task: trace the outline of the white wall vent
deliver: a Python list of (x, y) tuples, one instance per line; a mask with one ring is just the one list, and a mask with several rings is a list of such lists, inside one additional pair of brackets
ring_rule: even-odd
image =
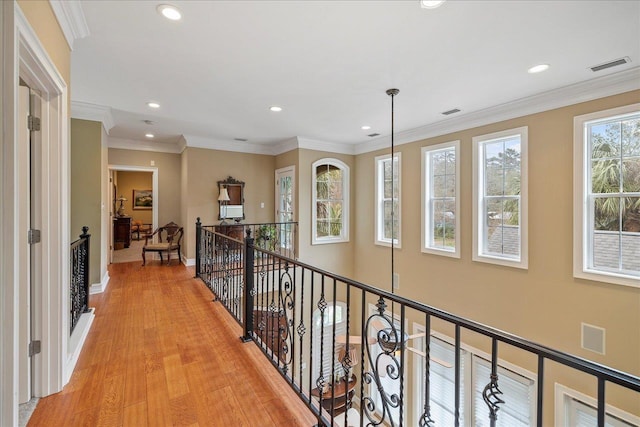
[(457, 108), (455, 108), (450, 110), (442, 112), (441, 114), (444, 115), (449, 115), (460, 112), (461, 110)]
[(619, 59), (618, 59), (605, 63), (591, 67), (589, 68), (594, 72), (600, 71), (602, 70), (621, 65), (631, 62), (629, 57), (624, 57)]
[(604, 355), (605, 353), (605, 329), (595, 326), (584, 323), (581, 323), (582, 330), (581, 333), (581, 344), (582, 348), (588, 350)]

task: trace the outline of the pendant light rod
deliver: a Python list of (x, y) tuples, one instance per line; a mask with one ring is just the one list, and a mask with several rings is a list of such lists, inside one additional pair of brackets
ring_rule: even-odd
[[(391, 293), (394, 294), (395, 267), (394, 258), (395, 234), (395, 185), (394, 162), (395, 147), (394, 146), (394, 97), (399, 93), (399, 89), (394, 88), (386, 90), (387, 95), (391, 96), (391, 171), (392, 185), (391, 190), (392, 194), (391, 197), (392, 201), (391, 206), (391, 281)], [(393, 321), (393, 302), (392, 304), (392, 323)]]

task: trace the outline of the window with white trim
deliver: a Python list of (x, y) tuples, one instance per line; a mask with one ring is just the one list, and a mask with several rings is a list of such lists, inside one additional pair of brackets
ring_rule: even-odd
[[(460, 425), (470, 427), (489, 426), (489, 409), (483, 399), (482, 391), (490, 381), (491, 364), (487, 356), (465, 346), (460, 351), (460, 394), (461, 398), (460, 413)], [(447, 362), (452, 367), (446, 367), (431, 360), (430, 364), (430, 402), (431, 416), (436, 425), (450, 426), (454, 425), (455, 397), (455, 347), (444, 340), (432, 336), (430, 342), (430, 355), (434, 358)], [(505, 366), (498, 365), (498, 385), (503, 394), (499, 397), (506, 402), (500, 405), (496, 427), (527, 427), (535, 424), (535, 409), (536, 389), (534, 380)], [(417, 382), (416, 401), (412, 403), (416, 409), (416, 418), (421, 416), (424, 408), (425, 384), (423, 380)], [(424, 379), (425, 365), (423, 357), (416, 355), (417, 367), (417, 378)], [(421, 342), (417, 342), (418, 348), (422, 348)]]
[(459, 191), (459, 178), (460, 174), (458, 158), (460, 141), (455, 141), (422, 148), (423, 196), (423, 252), (445, 255), (460, 258), (460, 250), (458, 226), (458, 214), (460, 210)]
[[(597, 402), (595, 398), (591, 397), (556, 382), (555, 387), (555, 425), (558, 427), (591, 427), (597, 425)], [(605, 407), (605, 427), (640, 427), (640, 417), (629, 413), (607, 404)]]
[(528, 268), (527, 206), (527, 126), (473, 138), (473, 201), (473, 260), (521, 268)]
[(401, 240), (400, 236), (401, 232), (400, 183), (400, 176), (401, 158), (400, 153), (395, 153), (393, 163), (390, 155), (379, 156), (375, 158), (376, 199), (375, 220), (376, 229), (375, 234), (375, 243), (380, 245), (391, 246), (393, 240), (395, 247), (401, 247)]
[(574, 160), (575, 164), (574, 191), (574, 276), (583, 278), (640, 287), (640, 104), (636, 104), (574, 118)]
[(313, 314), (313, 355), (312, 377), (313, 379), (312, 388), (316, 386), (315, 382), (319, 378), (321, 371), (326, 383), (331, 383), (336, 375), (344, 376), (344, 372), (339, 357), (339, 352), (342, 345), (334, 342), (333, 337), (335, 322), (335, 336), (346, 335), (346, 303), (337, 301), (335, 303), (335, 317), (334, 314), (334, 302), (328, 302), (323, 316), (320, 309), (316, 309)]
[(318, 244), (344, 242), (349, 241), (349, 232), (348, 228), (349, 218), (349, 167), (340, 160), (327, 158), (319, 160), (313, 163), (312, 168), (313, 172), (312, 179), (313, 186), (312, 197), (312, 244)]

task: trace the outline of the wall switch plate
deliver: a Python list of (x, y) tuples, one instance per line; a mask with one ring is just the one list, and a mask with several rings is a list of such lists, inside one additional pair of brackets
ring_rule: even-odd
[(261, 202), (260, 205), (261, 208), (264, 208), (264, 202)]

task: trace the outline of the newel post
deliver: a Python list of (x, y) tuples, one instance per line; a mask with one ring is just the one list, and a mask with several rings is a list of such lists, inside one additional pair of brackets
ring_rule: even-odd
[(251, 236), (251, 229), (247, 227), (245, 241), (244, 274), (244, 290), (243, 294), (244, 298), (244, 335), (240, 338), (244, 342), (248, 342), (252, 340), (253, 324), (254, 280), (254, 240)]
[(196, 260), (195, 261), (195, 278), (199, 277), (201, 272), (201, 236), (202, 226), (201, 222), (200, 217), (197, 217), (195, 237), (196, 244), (195, 251)]

